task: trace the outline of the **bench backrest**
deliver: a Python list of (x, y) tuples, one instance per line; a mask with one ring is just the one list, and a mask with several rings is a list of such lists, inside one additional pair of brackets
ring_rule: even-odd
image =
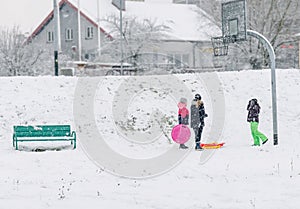
[(59, 136), (70, 136), (71, 134), (71, 130), (70, 125), (38, 125), (34, 126), (14, 126), (14, 133), (16, 137), (49, 137), (54, 136), (52, 137)]

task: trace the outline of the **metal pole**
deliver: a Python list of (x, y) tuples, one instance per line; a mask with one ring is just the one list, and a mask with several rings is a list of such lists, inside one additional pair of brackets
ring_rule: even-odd
[[(123, 33), (122, 30), (123, 32), (122, 25), (123, 25), (122, 22), (122, 8), (120, 8), (120, 40), (121, 56), (121, 64), (120, 62), (121, 66), (121, 75), (123, 75), (123, 40), (122, 42), (123, 37)], [(122, 0), (120, 0), (120, 5), (122, 5)]]
[(300, 39), (298, 40), (299, 44), (298, 51), (299, 51), (298, 62), (299, 62), (298, 65), (299, 63), (298, 67), (300, 70)]
[(55, 37), (54, 46), (54, 75), (57, 76), (58, 76), (58, 66), (59, 68), (58, 61), (58, 51), (61, 50), (60, 45), (60, 32), (59, 21), (59, 10), (57, 2), (57, 0), (53, 0), (53, 4), (54, 26), (54, 39)]
[(81, 53), (82, 55), (81, 48), (82, 48), (81, 43), (81, 24), (80, 15), (81, 17), (80, 12), (80, 0), (78, 0), (78, 51), (79, 61), (81, 61), (81, 55), (82, 57)]
[(59, 69), (58, 60), (58, 52), (56, 49), (54, 52), (54, 64), (55, 72), (55, 76), (58, 76), (58, 67)]
[(100, 21), (100, 13), (99, 15), (100, 11), (99, 13), (100, 8), (100, 4), (99, 1), (101, 0), (97, 0), (97, 19), (98, 29), (97, 27), (98, 33), (98, 55), (100, 58), (101, 52), (101, 36)]
[(272, 95), (272, 100), (273, 120), (273, 135), (274, 145), (277, 145), (278, 143), (278, 134), (277, 115), (277, 108), (276, 89), (276, 84), (275, 59), (275, 53), (273, 48), (269, 41), (261, 34), (255, 31), (249, 30), (247, 30), (247, 35), (257, 38), (265, 47), (268, 51), (270, 59), (271, 67), (271, 75)]

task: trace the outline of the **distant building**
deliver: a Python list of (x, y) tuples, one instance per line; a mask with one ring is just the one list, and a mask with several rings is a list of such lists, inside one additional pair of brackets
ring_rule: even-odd
[[(67, 0), (63, 0), (59, 3), (60, 13), (60, 29), (61, 45), (61, 49), (63, 53), (68, 55), (75, 60), (79, 59), (78, 47), (79, 43), (78, 38), (78, 11), (76, 6)], [(96, 55), (98, 48), (98, 24), (91, 18), (85, 13), (81, 12), (81, 33), (82, 55), (82, 59), (86, 59), (88, 60), (93, 59)], [(32, 42), (37, 43), (51, 49), (54, 49), (54, 23), (53, 19), (54, 15), (53, 10), (34, 31), (28, 39), (28, 42)], [(106, 35), (102, 28), (100, 36), (102, 40)]]
[[(162, 40), (162, 44), (159, 47), (149, 48), (147, 53), (160, 54), (165, 54), (184, 63), (190, 67), (205, 68), (213, 68), (213, 57), (211, 41), (211, 37), (221, 31), (209, 19), (206, 13), (196, 6), (197, 1), (193, 0), (126, 0), (126, 8), (123, 14), (129, 16), (135, 16), (139, 18), (157, 20), (168, 26), (172, 29), (167, 39)], [(78, 9), (76, 5), (69, 0), (61, 0), (59, 4), (60, 20), (61, 49), (64, 54), (68, 55), (75, 61), (79, 60), (78, 45), (79, 45), (78, 36)], [(97, 55), (98, 51), (98, 25), (96, 19), (95, 8), (90, 1), (81, 1), (83, 10), (81, 10), (81, 43), (82, 47), (81, 52), (82, 56), (80, 60), (93, 61)], [(53, 10), (34, 31), (28, 39), (29, 42), (37, 43), (53, 50), (54, 44), (54, 31)], [(111, 3), (111, 0), (100, 0), (100, 13), (102, 18), (106, 15), (114, 14), (118, 16), (119, 12)], [(105, 24), (100, 24), (100, 42), (102, 43), (106, 37), (113, 39), (113, 35), (110, 34), (111, 28)]]

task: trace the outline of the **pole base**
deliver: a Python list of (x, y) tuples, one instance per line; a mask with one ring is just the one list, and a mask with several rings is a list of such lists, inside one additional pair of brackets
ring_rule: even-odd
[(58, 62), (58, 51), (55, 50), (54, 53), (54, 67), (55, 73), (54, 71), (55, 76), (58, 76), (58, 67), (59, 69)]
[(274, 145), (278, 145), (278, 134), (274, 134), (273, 137), (274, 141)]

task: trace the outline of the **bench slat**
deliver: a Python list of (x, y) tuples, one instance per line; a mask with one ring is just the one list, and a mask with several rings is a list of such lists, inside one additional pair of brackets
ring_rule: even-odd
[(52, 138), (46, 137), (36, 137), (38, 138), (32, 137), (22, 137), (18, 138), (18, 141), (54, 141), (58, 140), (56, 141), (65, 140), (74, 140), (74, 138), (70, 137), (50, 137)]
[(62, 131), (57, 131), (53, 132), (47, 131), (48, 132), (36, 131), (30, 132), (32, 131), (28, 132), (15, 132), (15, 135), (18, 137), (31, 137), (29, 136), (36, 137), (41, 137), (45, 136), (45, 137), (49, 136), (47, 137), (62, 136), (70, 136), (71, 134), (70, 132)]
[(21, 132), (38, 131), (49, 131), (58, 130), (65, 131), (69, 131), (71, 130), (70, 125), (44, 125), (46, 126), (40, 125), (36, 125), (38, 126), (14, 126), (14, 131), (17, 132)]

